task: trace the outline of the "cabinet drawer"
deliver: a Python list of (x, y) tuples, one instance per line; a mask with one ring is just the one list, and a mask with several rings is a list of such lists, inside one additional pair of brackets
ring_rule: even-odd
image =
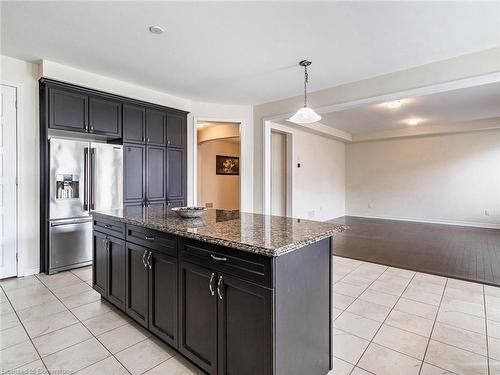
[(101, 218), (94, 218), (93, 221), (94, 230), (114, 236), (121, 239), (125, 239), (125, 224), (120, 222), (115, 221)]
[(126, 225), (126, 240), (133, 243), (144, 246), (148, 248), (160, 251), (171, 256), (177, 257), (177, 236), (170, 234), (132, 225)]
[(218, 246), (203, 242), (181, 238), (180, 241), (180, 257), (191, 262), (219, 271), (236, 276), (261, 284), (268, 286), (272, 286), (271, 264), (272, 258), (256, 254), (249, 253), (242, 251)]

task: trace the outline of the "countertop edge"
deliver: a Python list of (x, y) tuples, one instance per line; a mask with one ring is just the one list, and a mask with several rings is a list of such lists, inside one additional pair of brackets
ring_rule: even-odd
[(336, 234), (344, 232), (347, 228), (344, 224), (335, 224), (336, 228), (308, 238), (304, 240), (295, 242), (289, 245), (280, 247), (276, 249), (271, 249), (228, 240), (187, 231), (175, 230), (167, 230), (163, 227), (141, 221), (128, 218), (124, 218), (96, 211), (91, 213), (92, 217), (99, 217), (120, 222), (127, 224), (139, 226), (165, 233), (176, 235), (190, 239), (202, 241), (243, 251), (270, 257), (277, 257), (330, 237), (334, 237)]

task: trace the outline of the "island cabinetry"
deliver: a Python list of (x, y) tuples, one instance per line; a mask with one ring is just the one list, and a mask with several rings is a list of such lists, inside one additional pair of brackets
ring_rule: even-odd
[(272, 374), (272, 302), (273, 290), (269, 288), (271, 272), (270, 265), (271, 259), (258, 255), (239, 252), (237, 257), (226, 249), (197, 241), (183, 240), (180, 252), (180, 334), (179, 351), (210, 374)]
[(126, 236), (126, 259), (126, 311), (129, 316), (171, 345), (177, 348), (178, 311), (177, 296), (178, 291), (177, 272), (178, 265), (177, 258), (177, 237), (169, 234), (149, 230), (145, 228), (128, 225)]
[(119, 238), (113, 235), (120, 235), (124, 230), (124, 226), (119, 223), (98, 220), (94, 220), (93, 247), (93, 258), (94, 262), (93, 273), (93, 288), (101, 294), (105, 298), (116, 306), (121, 309), (125, 309), (125, 289), (126, 285), (125, 276), (125, 242), (123, 238)]

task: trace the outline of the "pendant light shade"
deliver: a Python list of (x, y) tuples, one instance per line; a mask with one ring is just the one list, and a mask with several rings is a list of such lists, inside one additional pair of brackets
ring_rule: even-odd
[(308, 76), (307, 67), (313, 63), (307, 60), (304, 60), (298, 63), (300, 66), (304, 67), (304, 106), (298, 110), (295, 114), (288, 119), (288, 121), (298, 124), (309, 124), (317, 122), (321, 120), (321, 116), (316, 113), (313, 109), (307, 106), (307, 92)]

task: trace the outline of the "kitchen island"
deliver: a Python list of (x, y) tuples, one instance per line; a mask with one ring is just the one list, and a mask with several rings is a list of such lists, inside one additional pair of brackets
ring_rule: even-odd
[(153, 207), (130, 207), (124, 209), (93, 213), (93, 286), (102, 296), (209, 374), (248, 374), (325, 375), (332, 367), (332, 237), (346, 228), (336, 224), (223, 210), (209, 210), (199, 219), (181, 219), (171, 210)]

